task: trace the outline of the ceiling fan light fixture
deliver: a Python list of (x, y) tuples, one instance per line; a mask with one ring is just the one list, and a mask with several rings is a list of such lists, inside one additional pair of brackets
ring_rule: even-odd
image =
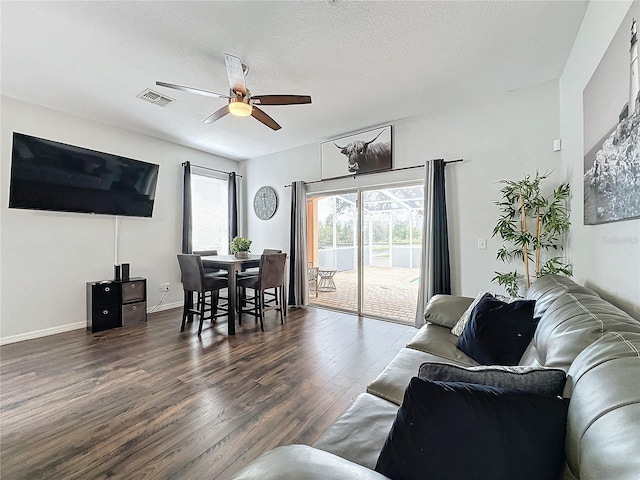
[[(295, 95), (289, 94), (252, 96), (246, 86), (245, 78), (249, 70), (247, 66), (241, 62), (239, 57), (229, 54), (225, 54), (225, 62), (230, 89), (227, 95), (191, 87), (169, 83), (157, 81), (158, 86), (165, 87), (210, 97), (227, 99), (228, 103), (203, 120), (203, 124), (212, 124), (228, 114), (241, 117), (252, 116), (259, 122), (275, 131), (281, 129), (280, 125), (260, 108), (264, 105), (290, 105), (311, 104), (311, 97), (307, 95)], [(161, 95), (154, 92), (157, 97)], [(256, 107), (253, 107), (255, 101)]]
[(252, 105), (241, 100), (231, 99), (228, 106), (230, 113), (236, 116), (244, 117), (252, 115)]

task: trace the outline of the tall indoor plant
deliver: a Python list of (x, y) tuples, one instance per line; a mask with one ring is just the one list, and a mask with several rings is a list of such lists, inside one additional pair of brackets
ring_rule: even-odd
[(542, 184), (548, 179), (550, 171), (540, 175), (537, 171), (534, 178), (528, 174), (520, 181), (504, 180), (500, 181), (504, 186), (500, 191), (501, 199), (495, 202), (500, 208), (500, 217), (493, 230), (492, 236), (499, 236), (504, 243), (497, 253), (497, 259), (507, 263), (522, 260), (525, 274), (520, 274), (517, 268), (509, 272), (497, 272), (492, 281), (504, 287), (509, 294), (514, 297), (518, 296), (522, 282), (528, 288), (533, 280), (546, 274), (557, 273), (572, 276), (571, 267), (561, 256), (551, 256), (545, 252), (562, 250), (564, 236), (570, 226), (569, 215), (566, 205), (570, 190), (569, 183), (563, 182), (549, 195), (545, 197), (541, 191)]

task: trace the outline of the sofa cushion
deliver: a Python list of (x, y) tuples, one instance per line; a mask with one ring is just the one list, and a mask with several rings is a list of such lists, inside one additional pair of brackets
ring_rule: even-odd
[(423, 380), (451, 382), (459, 382), (485, 385), (508, 389), (514, 389), (536, 394), (553, 397), (562, 396), (567, 374), (562, 369), (551, 369), (543, 367), (513, 366), (491, 366), (467, 367), (438, 363), (425, 363), (420, 366), (418, 377)]
[(313, 446), (363, 466), (373, 469), (380, 451), (384, 443), (397, 413), (398, 405), (369, 394), (365, 393), (358, 396), (355, 402), (339, 416), (337, 420), (327, 429)]
[(541, 318), (554, 301), (566, 293), (582, 293), (598, 297), (597, 293), (572, 281), (571, 279), (563, 275), (549, 274), (541, 277), (536, 280), (527, 291), (525, 297), (528, 300), (535, 300), (536, 302), (534, 313), (534, 318)]
[(450, 363), (451, 361), (431, 354), (407, 348), (400, 350), (392, 360), (378, 376), (373, 382), (368, 385), (367, 392), (387, 400), (396, 404), (396, 407), (402, 403), (405, 391), (412, 377), (417, 375), (421, 365), (426, 362), (433, 362)]
[(457, 364), (470, 365), (479, 365), (479, 363), (464, 353), (456, 347), (456, 342), (459, 338), (452, 334), (449, 328), (439, 326), (428, 322), (426, 325), (422, 326), (407, 345), (407, 347), (434, 355), (453, 362)]
[(424, 315), (425, 321), (444, 327), (451, 328), (455, 325), (474, 299), (468, 297), (464, 297), (441, 294), (435, 294), (429, 301), (425, 309)]
[(524, 352), (533, 336), (536, 324), (533, 319), (534, 301), (517, 301), (510, 303), (505, 303), (486, 293), (471, 313), (471, 317), (457, 341), (456, 346), (472, 358), (485, 365), (517, 365)]
[(348, 461), (327, 452), (304, 445), (290, 445), (278, 447), (262, 455), (232, 477), (235, 480), (343, 480), (349, 478), (364, 480), (386, 480), (384, 476), (362, 466)]
[(563, 467), (565, 430), (567, 403), (562, 399), (548, 397), (493, 387), (472, 384), (423, 381), (416, 377), (412, 379), (376, 465), (376, 471), (395, 480), (427, 479), (504, 480), (522, 479), (541, 480), (557, 480)]
[(621, 310), (597, 296), (584, 293), (567, 293), (556, 300), (547, 310), (540, 320), (533, 338), (538, 363), (549, 367), (560, 368), (567, 371), (579, 353), (609, 332), (637, 332), (640, 324)]
[(582, 480), (610, 478), (618, 480), (636, 480), (640, 471), (640, 370), (640, 325), (637, 332), (608, 333), (582, 351), (575, 359), (569, 369), (565, 394), (572, 395), (569, 407), (566, 449), (568, 465), (574, 475)]

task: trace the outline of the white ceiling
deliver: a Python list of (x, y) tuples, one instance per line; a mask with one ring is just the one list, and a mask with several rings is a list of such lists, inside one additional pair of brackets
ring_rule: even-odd
[[(1, 94), (235, 159), (252, 158), (306, 144), (323, 141), (371, 127), (558, 78), (562, 72), (587, 6), (585, 1), (445, 1), (441, 2), (375, 1), (213, 1), (16, 2), (0, 1), (1, 41)], [(155, 86), (157, 80), (228, 94), (224, 53), (236, 54), (251, 68), (246, 83), (253, 94), (311, 94), (312, 105), (262, 107), (283, 127), (275, 132), (253, 119), (228, 116), (208, 126), (201, 122), (226, 101)], [(135, 98), (147, 87), (177, 100), (163, 108)]]

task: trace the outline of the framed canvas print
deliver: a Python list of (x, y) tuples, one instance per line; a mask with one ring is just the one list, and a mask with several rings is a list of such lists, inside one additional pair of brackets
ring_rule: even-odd
[(583, 178), (584, 200), (584, 224), (591, 225), (640, 218), (640, 68), (638, 56), (638, 37), (636, 19), (640, 19), (640, 3), (634, 2), (583, 92), (584, 152), (584, 174)]
[(363, 132), (354, 134), (326, 142), (321, 144), (321, 176), (322, 180), (340, 177), (389, 170), (392, 166), (392, 150), (391, 127), (390, 125)]

